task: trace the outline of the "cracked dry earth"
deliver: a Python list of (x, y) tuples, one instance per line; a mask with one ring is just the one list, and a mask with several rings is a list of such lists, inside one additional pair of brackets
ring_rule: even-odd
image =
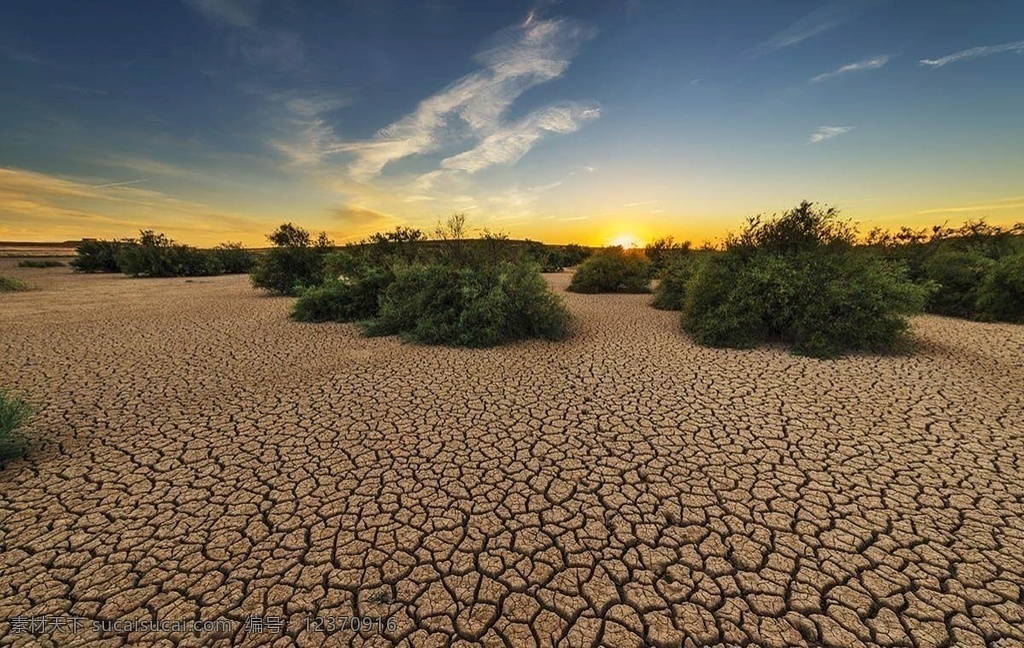
[[(0, 385), (16, 389), (37, 405), (31, 454), (0, 472), (0, 617), (63, 615), (94, 619), (228, 620), (230, 627), (210, 633), (155, 632), (24, 635), (0, 619), (0, 643), (28, 646), (349, 646), (1023, 646), (1024, 633), (1024, 328), (922, 316), (913, 324), (920, 348), (912, 357), (859, 356), (831, 362), (794, 357), (779, 349), (736, 351), (699, 348), (677, 331), (676, 315), (650, 309), (647, 296), (564, 295), (579, 324), (575, 336), (562, 343), (527, 343), (489, 351), (433, 348), (360, 337), (352, 325), (303, 325), (286, 319), (290, 300), (260, 296), (240, 277), (164, 281), (76, 275), (57, 269), (23, 274), (42, 290), (0, 297)], [(309, 619), (354, 616), (393, 620), (393, 627), (319, 633)], [(280, 632), (248, 633), (243, 621), (252, 614), (283, 619)], [(561, 293), (569, 276), (548, 277)]]

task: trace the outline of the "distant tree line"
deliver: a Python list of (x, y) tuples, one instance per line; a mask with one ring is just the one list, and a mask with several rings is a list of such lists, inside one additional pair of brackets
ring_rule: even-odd
[(69, 263), (75, 271), (89, 273), (121, 273), (136, 277), (190, 277), (229, 274), (246, 274), (256, 266), (256, 254), (239, 243), (224, 243), (212, 249), (201, 249), (174, 242), (165, 235), (151, 230), (142, 230), (139, 237), (113, 240), (89, 240), (81, 242), (76, 249), (77, 257)]

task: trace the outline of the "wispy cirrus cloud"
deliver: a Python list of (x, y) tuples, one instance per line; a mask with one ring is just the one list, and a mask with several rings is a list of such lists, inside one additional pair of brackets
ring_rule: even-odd
[(93, 185), (91, 185), (95, 188), (104, 188), (124, 186), (128, 186), (145, 182), (149, 180), (148, 178), (141, 178), (139, 179), (124, 181), (110, 182)]
[(506, 121), (505, 114), (513, 103), (530, 88), (558, 79), (564, 74), (580, 45), (594, 36), (594, 29), (582, 23), (567, 19), (540, 19), (532, 13), (524, 23), (503, 31), (494, 39), (493, 44), (475, 57), (481, 68), (462, 77), (440, 91), (419, 102), (415, 110), (380, 130), (369, 140), (345, 141), (337, 135), (321, 113), (293, 115), (294, 127), (291, 139), (277, 139), (271, 144), (295, 163), (306, 164), (322, 161), (328, 156), (346, 155), (352, 158), (347, 167), (350, 176), (360, 182), (369, 182), (382, 173), (388, 164), (408, 157), (433, 153), (474, 141), (474, 147), (443, 159), (440, 169), (427, 174), (423, 184), (429, 185), (443, 170), (472, 173), (492, 165), (516, 162), (545, 135), (572, 132), (599, 115), (600, 108), (592, 102), (564, 102), (543, 107), (514, 122)]
[(873, 5), (881, 3), (886, 0), (833, 0), (816, 9), (755, 47), (750, 54), (754, 56), (761, 56), (773, 53), (799, 44), (806, 40), (824, 33), (852, 20)]
[(922, 59), (919, 61), (920, 65), (930, 67), (942, 67), (951, 63), (983, 57), (1001, 53), (1011, 52), (1024, 53), (1024, 41), (1019, 41), (1015, 42), (996, 45), (975, 47), (935, 59)]
[(268, 94), (264, 94), (264, 98), (282, 109), (285, 115), (284, 120), (288, 135), (270, 140), (269, 144), (293, 163), (300, 165), (308, 165), (317, 163), (337, 149), (341, 144), (327, 118), (327, 113), (350, 104), (349, 98), (333, 95), (321, 95), (304, 96), (287, 92), (274, 92)]
[(859, 72), (879, 69), (886, 65), (891, 57), (887, 55), (882, 55), (842, 66), (836, 70), (813, 77), (809, 82), (816, 83), (832, 79), (846, 74)]
[(575, 102), (565, 102), (537, 110), (520, 120), (501, 127), (489, 135), (475, 148), (445, 159), (441, 165), (443, 169), (474, 173), (490, 166), (516, 162), (547, 134), (562, 134), (574, 132), (586, 123), (599, 117), (600, 109), (595, 103)]
[(808, 144), (817, 144), (850, 132), (856, 128), (851, 126), (820, 126), (810, 137)]
[(250, 217), (216, 208), (203, 203), (177, 198), (158, 191), (132, 186), (144, 180), (98, 182), (84, 178), (63, 177), (16, 168), (0, 168), (0, 223), (11, 223), (12, 227), (0, 228), (7, 235), (26, 238), (43, 238), (57, 234), (64, 236), (104, 236), (119, 237), (132, 234), (132, 230), (155, 227), (174, 235), (217, 237), (247, 233), (254, 229), (255, 221)]
[(984, 212), (1008, 209), (1015, 209), (1024, 207), (1024, 197), (1012, 197), (1010, 198), (997, 199), (985, 204), (942, 208), (930, 209), (916, 212), (917, 215), (940, 213)]

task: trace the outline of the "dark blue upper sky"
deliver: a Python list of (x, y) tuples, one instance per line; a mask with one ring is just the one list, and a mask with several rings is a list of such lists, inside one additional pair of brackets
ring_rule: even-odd
[(0, 238), (58, 238), (88, 235), (128, 235), (139, 226), (161, 227), (178, 238), (200, 242), (233, 238), (254, 243), (279, 220), (292, 219), (348, 239), (400, 223), (423, 225), (452, 210), (466, 210), (477, 225), (541, 239), (598, 242), (621, 236), (717, 236), (751, 212), (780, 210), (804, 198), (833, 202), (861, 221), (892, 226), (987, 216), (994, 221), (1020, 219), (1024, 212), (1024, 4), (1018, 0), (655, 1), (651, 0), (564, 0), (560, 2), (187, 0), (179, 2), (36, 2), (5, 3), (0, 17)]

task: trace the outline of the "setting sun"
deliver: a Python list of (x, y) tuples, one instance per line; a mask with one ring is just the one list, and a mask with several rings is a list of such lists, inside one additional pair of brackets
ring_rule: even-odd
[(619, 246), (625, 249), (633, 249), (642, 247), (641, 241), (632, 235), (625, 234), (616, 237), (610, 241), (609, 246)]

